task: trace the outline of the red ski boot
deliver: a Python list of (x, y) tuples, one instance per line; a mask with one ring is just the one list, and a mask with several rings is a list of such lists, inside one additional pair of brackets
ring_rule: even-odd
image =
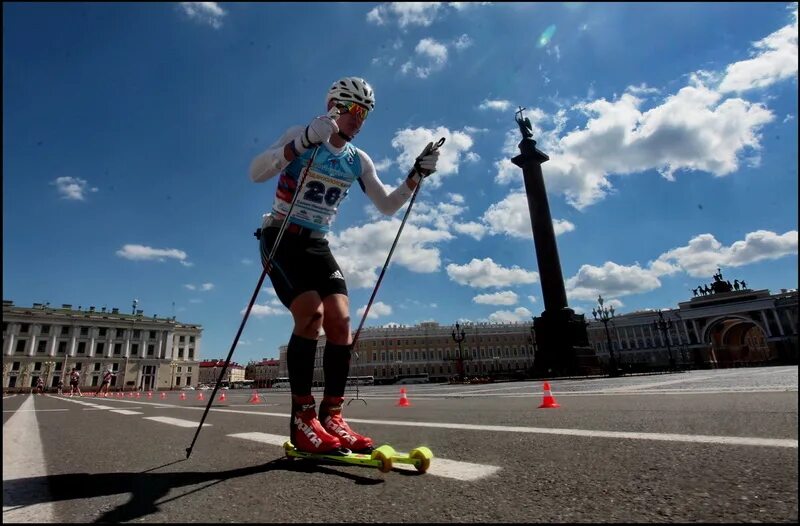
[(325, 430), (318, 419), (315, 409), (315, 401), (312, 395), (306, 396), (293, 396), (292, 413), (290, 423), (290, 441), (298, 450), (311, 453), (328, 453), (339, 450), (342, 445), (339, 439)]
[(370, 452), (373, 448), (373, 442), (371, 438), (359, 434), (353, 431), (341, 415), (343, 398), (342, 397), (328, 398), (326, 396), (320, 406), (320, 420), (325, 430), (334, 436), (339, 438), (342, 446), (358, 453), (363, 453)]

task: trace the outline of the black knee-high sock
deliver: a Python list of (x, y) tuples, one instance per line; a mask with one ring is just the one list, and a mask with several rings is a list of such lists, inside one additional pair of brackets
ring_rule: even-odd
[(287, 349), (287, 366), (289, 375), (291, 394), (297, 396), (303, 396), (310, 395), (313, 381), (314, 365), (316, 352), (317, 340), (308, 339), (292, 333)]
[(342, 397), (344, 394), (350, 363), (350, 345), (339, 345), (327, 341), (324, 351), (323, 360), (323, 368), (325, 380), (324, 397)]

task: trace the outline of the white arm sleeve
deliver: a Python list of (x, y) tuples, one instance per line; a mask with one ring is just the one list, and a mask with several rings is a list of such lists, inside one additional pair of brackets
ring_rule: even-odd
[(357, 148), (362, 164), (362, 173), (360, 178), (363, 190), (380, 212), (386, 215), (392, 215), (398, 211), (411, 196), (413, 192), (404, 181), (395, 189), (390, 193), (387, 192), (382, 183), (377, 176), (374, 164), (369, 156), (361, 150)]
[(253, 182), (263, 182), (268, 180), (276, 175), (290, 163), (284, 156), (284, 148), (286, 144), (301, 134), (304, 128), (300, 126), (293, 126), (286, 131), (278, 140), (265, 151), (253, 159), (250, 165), (249, 175)]

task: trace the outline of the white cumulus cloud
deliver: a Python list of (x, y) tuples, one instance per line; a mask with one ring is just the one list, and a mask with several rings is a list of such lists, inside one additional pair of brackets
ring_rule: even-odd
[(719, 91), (723, 93), (732, 92), (741, 92), (752, 89), (766, 87), (786, 78), (796, 78), (798, 70), (798, 8), (795, 2), (792, 13), (792, 22), (753, 44), (755, 50), (752, 58), (734, 63), (727, 66), (725, 74), (719, 86)]
[(397, 131), (391, 141), (392, 146), (401, 152), (395, 160), (403, 175), (407, 173), (413, 165), (417, 157), (429, 142), (435, 142), (444, 137), (446, 142), (440, 147), (436, 173), (425, 180), (425, 185), (433, 189), (440, 187), (442, 178), (458, 173), (461, 162), (465, 160), (474, 143), (472, 138), (466, 132), (451, 130), (442, 126), (434, 128), (419, 127), (415, 128), (405, 128)]
[(137, 244), (126, 244), (120, 250), (116, 251), (116, 255), (125, 259), (143, 261), (157, 261), (162, 262), (168, 259), (175, 259), (185, 266), (193, 266), (187, 260), (187, 255), (184, 251), (177, 249), (159, 249)]
[[(777, 118), (765, 103), (745, 100), (740, 94), (754, 88), (763, 88), (785, 79), (797, 79), (797, 8), (795, 4), (792, 8), (792, 22), (755, 43), (751, 59), (728, 64), (723, 73), (698, 70), (688, 75), (689, 82), (675, 91), (662, 96), (661, 90), (641, 84), (627, 87), (622, 94), (611, 99), (588, 100), (558, 111), (581, 112), (587, 119), (585, 125), (574, 128), (564, 135), (567, 112), (550, 116), (536, 108), (527, 111), (539, 146), (551, 157), (543, 169), (548, 191), (565, 196), (568, 203), (578, 209), (583, 209), (603, 199), (613, 188), (609, 177), (636, 174), (655, 169), (667, 180), (673, 180), (678, 172), (702, 172), (721, 178), (736, 172), (742, 163), (751, 164), (758, 161), (762, 128)], [(520, 181), (520, 172), (504, 156), (496, 165), (498, 183)], [(514, 128), (510, 133), (518, 140), (519, 132)], [(553, 129), (543, 129), (548, 123)]]
[(62, 199), (73, 200), (85, 200), (87, 193), (99, 191), (97, 187), (90, 187), (86, 180), (80, 178), (66, 177), (59, 177), (50, 183), (51, 185), (55, 185)]
[(190, 19), (209, 25), (215, 29), (221, 28), (223, 18), (227, 13), (221, 8), (217, 2), (180, 2), (179, 5), (183, 11)]
[[(382, 302), (376, 302), (371, 305), (369, 313), (367, 316), (368, 319), (376, 319), (381, 316), (391, 315), (393, 311), (392, 307)], [(357, 310), (357, 315), (362, 317), (366, 309), (366, 305), (365, 305)]]
[(531, 320), (532, 314), (527, 308), (519, 307), (512, 311), (497, 311), (489, 315), (488, 320), (493, 323), (511, 323), (529, 321)]
[(495, 263), (492, 259), (487, 257), (481, 260), (474, 258), (468, 263), (464, 265), (452, 264), (447, 265), (446, 270), (450, 279), (460, 284), (475, 288), (504, 287), (538, 282), (539, 276), (537, 272), (524, 270), (515, 265), (510, 268), (503, 267)]
[(472, 301), (477, 304), (498, 305), (515, 305), (518, 301), (518, 295), (512, 291), (501, 291), (496, 293), (475, 295)]

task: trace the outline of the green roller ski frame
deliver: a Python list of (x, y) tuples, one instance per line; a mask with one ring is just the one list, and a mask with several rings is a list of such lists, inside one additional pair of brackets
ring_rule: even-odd
[(384, 473), (388, 473), (392, 470), (394, 463), (413, 465), (419, 473), (424, 473), (428, 470), (433, 454), (427, 447), (416, 448), (407, 455), (397, 453), (391, 446), (383, 445), (375, 449), (369, 454), (354, 453), (344, 454), (324, 454), (310, 453), (297, 450), (291, 442), (284, 442), (284, 449), (287, 457), (294, 458), (308, 459), (318, 461), (373, 467)]

